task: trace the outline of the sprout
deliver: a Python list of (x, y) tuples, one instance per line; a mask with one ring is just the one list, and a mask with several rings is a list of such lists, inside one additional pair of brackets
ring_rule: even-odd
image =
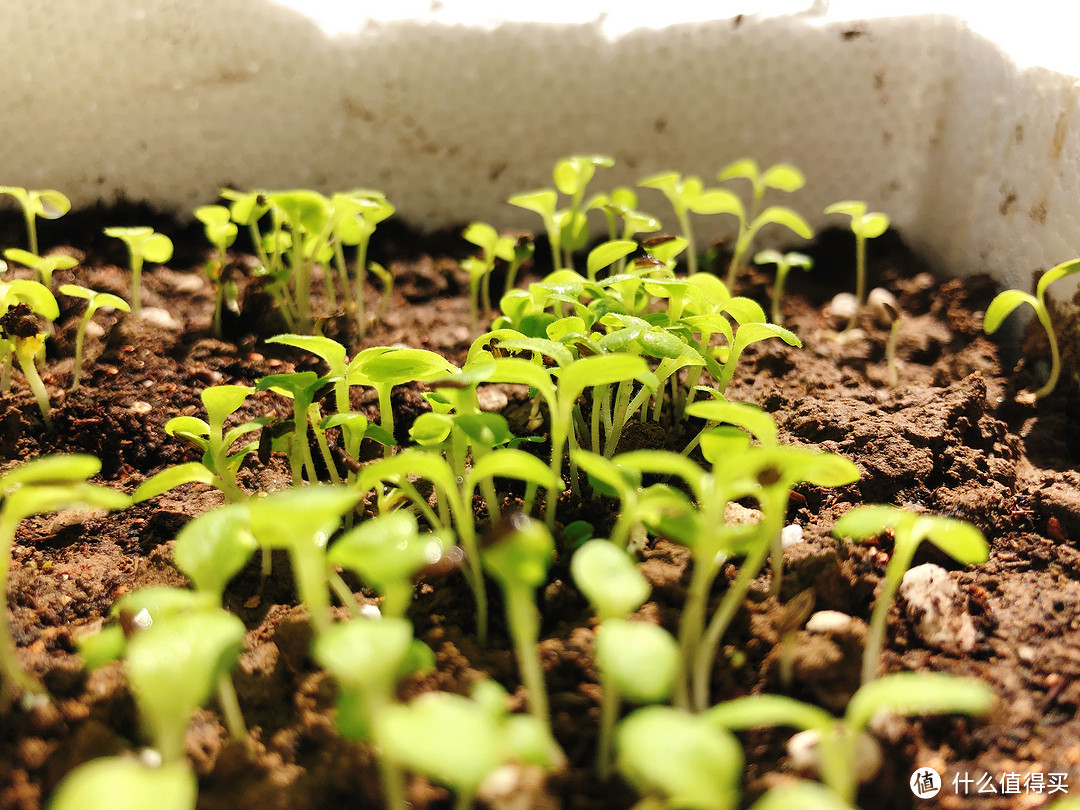
[(868, 296), (867, 303), (879, 321), (886, 323), (889, 327), (889, 335), (886, 346), (886, 360), (889, 388), (895, 388), (899, 383), (899, 379), (896, 356), (899, 333), (902, 319), (902, 313), (897, 304), (895, 297), (885, 289), (879, 287), (871, 290)]
[(200, 397), (207, 412), (208, 422), (193, 416), (182, 416), (171, 419), (165, 424), (165, 431), (170, 435), (178, 436), (204, 452), (201, 460), (167, 468), (144, 481), (134, 492), (134, 502), (141, 502), (185, 483), (203, 483), (212, 485), (222, 492), (229, 503), (240, 502), (248, 498), (236, 481), (238, 470), (246, 457), (258, 449), (258, 441), (250, 441), (234, 452), (230, 452), (233, 444), (246, 435), (262, 428), (267, 421), (263, 418), (242, 423), (226, 431), (223, 426), (226, 419), (238, 409), (255, 389), (247, 386), (223, 385), (204, 388)]
[[(36, 367), (36, 359), (43, 348), (47, 333), (38, 329), (37, 315), (41, 315), (51, 323), (58, 317), (59, 309), (54, 297), (44, 286), (28, 281), (17, 287), (18, 281), (6, 285), (0, 284), (0, 297), (9, 307), (0, 316), (0, 353), (3, 357), (3, 384), (0, 388), (7, 389), (10, 383), (10, 366), (12, 354), (18, 363), (34, 396), (47, 430), (51, 433), (53, 426), (50, 416), (50, 398)], [(13, 299), (23, 299), (12, 306)]]
[(790, 269), (796, 267), (807, 271), (813, 267), (813, 260), (804, 254), (792, 251), (783, 254), (772, 248), (757, 252), (753, 260), (757, 264), (776, 264), (776, 274), (771, 299), (771, 319), (773, 323), (780, 324), (782, 320), (781, 304), (785, 282)]
[(1061, 263), (1042, 275), (1037, 284), (1035, 296), (1016, 290), (1007, 290), (1000, 293), (992, 300), (986, 311), (984, 323), (985, 331), (989, 334), (996, 332), (1006, 317), (1022, 304), (1027, 303), (1032, 306), (1047, 335), (1051, 357), (1051, 369), (1047, 382), (1033, 394), (1037, 398), (1048, 396), (1055, 388), (1059, 378), (1061, 369), (1060, 352), (1045, 298), (1047, 288), (1057, 280), (1080, 271), (1080, 258)]
[(925, 540), (929, 540), (942, 551), (966, 565), (985, 563), (988, 558), (988, 546), (981, 532), (971, 524), (954, 518), (919, 514), (884, 505), (865, 505), (849, 510), (836, 523), (832, 533), (839, 537), (861, 540), (871, 539), (891, 530), (894, 539), (893, 552), (886, 569), (880, 592), (876, 599), (870, 622), (870, 631), (864, 655), (862, 671), (862, 684), (867, 684), (877, 677), (880, 665), (880, 656), (884, 643), (887, 615), (894, 596), (920, 544)]
[(222, 306), (227, 303), (231, 312), (238, 313), (237, 298), (237, 288), (235, 282), (225, 280), (224, 276), (227, 265), (227, 250), (235, 241), (238, 231), (237, 224), (231, 221), (229, 209), (223, 206), (208, 205), (195, 208), (194, 215), (204, 226), (207, 239), (217, 249), (217, 256), (206, 263), (204, 269), (215, 291), (215, 303), (212, 321), (213, 334), (217, 337), (222, 336)]
[(59, 292), (64, 295), (85, 299), (87, 304), (77, 331), (75, 349), (75, 361), (70, 390), (74, 390), (78, 388), (81, 378), (84, 339), (87, 326), (98, 309), (103, 308), (114, 308), (126, 312), (130, 312), (130, 306), (122, 299), (110, 293), (93, 291), (79, 285), (67, 284), (60, 287)]
[(863, 686), (852, 698), (843, 717), (838, 719), (823, 709), (783, 695), (753, 695), (728, 701), (708, 709), (703, 716), (704, 721), (720, 729), (741, 730), (766, 726), (789, 726), (813, 733), (817, 739), (819, 767), (824, 783), (846, 802), (854, 802), (857, 785), (857, 758), (859, 745), (877, 745), (866, 733), (871, 720), (881, 712), (910, 716), (953, 713), (981, 715), (989, 711), (995, 699), (992, 689), (980, 681), (937, 673), (918, 673), (906, 672), (887, 676)]
[[(830, 205), (823, 210), (825, 214), (839, 213), (850, 216), (850, 227), (855, 237), (856, 245), (856, 293), (857, 307), (861, 308), (866, 300), (866, 240), (880, 236), (888, 229), (890, 221), (886, 214), (879, 212), (867, 212), (867, 203), (860, 201), (842, 201)], [(851, 330), (857, 321), (858, 309), (851, 316), (844, 332)]]
[(152, 806), (157, 810), (195, 810), (197, 795), (197, 779), (188, 762), (178, 762), (154, 767), (130, 758), (116, 756), (97, 758), (78, 766), (64, 778), (48, 803), (48, 810), (139, 810)]
[(29, 191), (21, 187), (1, 186), (0, 194), (12, 195), (23, 210), (27, 232), (29, 253), (38, 254), (38, 244), (36, 226), (36, 218), (57, 219), (70, 211), (71, 205), (70, 200), (61, 192), (50, 189)]
[(141, 314), (141, 276), (144, 260), (159, 263), (169, 261), (173, 254), (173, 245), (170, 239), (163, 234), (157, 233), (150, 227), (141, 226), (139, 227), (112, 227), (104, 229), (104, 235), (121, 239), (127, 245), (129, 252), (130, 267), (132, 275), (132, 313), (137, 316)]
[(618, 727), (616, 739), (617, 767), (630, 784), (647, 797), (653, 797), (656, 808), (683, 808), (687, 810), (734, 810), (738, 805), (743, 769), (743, 754), (733, 734), (703, 717), (667, 707), (651, 706), (634, 711)]
[(481, 249), (480, 257), (472, 256), (462, 260), (461, 265), (469, 275), (470, 317), (474, 332), (478, 329), (480, 312), (488, 316), (491, 310), (490, 283), (490, 275), (494, 268), (497, 257), (509, 262), (514, 260), (516, 240), (511, 237), (501, 237), (493, 227), (483, 222), (473, 222), (464, 230), (463, 237), (468, 241)]
[(31, 252), (15, 248), (4, 249), (4, 256), (10, 261), (16, 262), (34, 270), (36, 280), (46, 287), (51, 287), (52, 275), (57, 270), (64, 270), (73, 268), (78, 265), (78, 260), (71, 256), (63, 254), (55, 254), (43, 257), (38, 256)]
[(639, 181), (638, 186), (659, 189), (668, 200), (676, 215), (683, 237), (687, 244), (686, 250), (688, 265), (688, 274), (692, 276), (697, 272), (698, 264), (693, 232), (689, 219), (689, 212), (700, 214), (735, 213), (738, 201), (731, 192), (723, 189), (705, 189), (700, 178), (696, 176), (683, 177), (677, 172), (671, 171), (649, 176)]
[(804, 239), (813, 238), (813, 232), (808, 223), (796, 211), (784, 206), (771, 206), (762, 210), (761, 206), (765, 191), (770, 188), (792, 193), (805, 185), (805, 178), (801, 171), (789, 164), (775, 164), (762, 172), (754, 159), (742, 159), (729, 164), (718, 173), (717, 177), (721, 182), (738, 178), (750, 180), (752, 187), (752, 201), (748, 211), (740, 200), (732, 194), (733, 204), (723, 212), (735, 214), (739, 221), (739, 230), (725, 282), (728, 288), (732, 288), (737, 275), (742, 268), (749, 253), (752, 243), (760, 229), (769, 224), (783, 225)]
[[(46, 456), (22, 463), (0, 474), (0, 493), (4, 497), (0, 506), (0, 595), (6, 594), (8, 573), (15, 533), (22, 520), (30, 516), (70, 509), (118, 509), (128, 505), (130, 500), (126, 495), (105, 487), (86, 483), (87, 479), (99, 472), (102, 463), (93, 456), (74, 454)], [(28, 696), (43, 694), (42, 686), (20, 668), (15, 643), (5, 616), (0, 623), (0, 710), (20, 689)]]
[(382, 614), (389, 617), (404, 617), (413, 593), (412, 578), (425, 567), (437, 563), (443, 555), (444, 541), (435, 534), (420, 534), (415, 516), (405, 511), (396, 511), (364, 522), (338, 539), (327, 554), (328, 563), (349, 569), (357, 574), (383, 597)]
[(506, 603), (506, 616), (523, 682), (527, 690), (530, 713), (551, 733), (547, 694), (543, 670), (536, 646), (539, 634), (540, 617), (535, 600), (536, 590), (545, 582), (554, 554), (554, 542), (549, 531), (542, 525), (517, 512), (497, 529), (499, 533), (481, 554), (484, 567), (501, 585)]

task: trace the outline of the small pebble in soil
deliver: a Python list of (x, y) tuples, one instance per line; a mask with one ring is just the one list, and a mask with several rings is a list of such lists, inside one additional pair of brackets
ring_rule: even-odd
[(905, 575), (898, 591), (906, 603), (906, 613), (920, 639), (929, 646), (951, 652), (969, 652), (974, 648), (976, 641), (976, 631), (967, 607), (967, 599), (944, 569), (932, 563), (927, 563), (910, 569)]

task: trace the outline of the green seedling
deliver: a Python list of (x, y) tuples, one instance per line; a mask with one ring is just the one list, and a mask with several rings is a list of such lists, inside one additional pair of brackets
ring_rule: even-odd
[(63, 254), (55, 254), (43, 257), (21, 249), (11, 248), (4, 250), (4, 256), (10, 261), (16, 262), (34, 270), (36, 280), (47, 288), (51, 288), (52, 276), (56, 270), (66, 270), (76, 267), (79, 262), (74, 257)]
[(261, 547), (273, 549), (283, 549), (288, 552), (299, 598), (307, 607), (317, 634), (325, 632), (331, 623), (328, 581), (332, 584), (343, 602), (355, 610), (356, 604), (352, 592), (342, 588), (339, 577), (333, 578), (326, 558), (326, 548), (330, 535), (338, 529), (345, 514), (353, 509), (362, 496), (362, 492), (341, 486), (313, 485), (308, 487), (284, 490), (247, 502), (250, 530)]
[(1047, 382), (1033, 394), (1037, 398), (1048, 396), (1056, 387), (1061, 371), (1060, 351), (1045, 299), (1047, 289), (1049, 285), (1060, 279), (1080, 271), (1080, 259), (1074, 259), (1058, 265), (1043, 274), (1037, 283), (1035, 296), (1018, 290), (1007, 290), (1000, 293), (992, 300), (986, 311), (984, 322), (985, 331), (990, 335), (998, 330), (1005, 318), (1024, 302), (1032, 306), (1047, 335), (1051, 358), (1051, 369)]
[(922, 515), (886, 505), (865, 505), (849, 510), (836, 523), (832, 533), (838, 537), (867, 541), (890, 531), (893, 537), (893, 550), (871, 615), (869, 633), (862, 666), (862, 684), (867, 684), (877, 677), (880, 669), (880, 656), (884, 645), (887, 616), (895, 594), (920, 544), (926, 539), (963, 565), (972, 565), (986, 562), (990, 553), (984, 535), (974, 526), (959, 519), (933, 515)]
[[(371, 238), (378, 224), (392, 216), (396, 210), (382, 192), (371, 190), (355, 190), (342, 195), (335, 195), (332, 199), (336, 215), (340, 210), (345, 212), (335, 229), (336, 239), (335, 244), (355, 246), (355, 291), (351, 298), (355, 303), (357, 323), (360, 337), (365, 337), (367, 325), (364, 310), (366, 274), (369, 270), (382, 279), (383, 287), (380, 318), (385, 313), (392, 287), (392, 276), (380, 265), (366, 260)], [(343, 274), (344, 261), (339, 264), (339, 273)]]
[(392, 272), (379, 263), (373, 261), (369, 263), (368, 269), (379, 280), (381, 290), (379, 307), (377, 313), (377, 317), (379, 321), (383, 321), (387, 314), (393, 293), (394, 278)]
[(387, 707), (375, 721), (375, 734), (385, 757), (455, 791), (457, 810), (471, 808), (482, 783), (501, 765), (514, 761), (547, 769), (555, 767), (560, 759), (559, 751), (553, 751), (547, 733), (531, 716), (508, 714), (506, 691), (494, 681), (486, 680), (475, 684), (472, 699), (444, 692), (428, 692), (405, 705), (397, 704)]
[(493, 227), (483, 222), (472, 222), (463, 232), (464, 239), (481, 249), (480, 256), (469, 256), (460, 263), (469, 275), (470, 317), (474, 332), (478, 330), (480, 315), (488, 316), (491, 310), (490, 275), (494, 269), (496, 259), (512, 262), (515, 257), (516, 240), (510, 236), (501, 237)]
[(702, 717), (704, 721), (720, 729), (741, 730), (769, 726), (788, 726), (815, 733), (817, 737), (819, 768), (824, 783), (848, 804), (854, 803), (857, 787), (857, 750), (873, 718), (881, 712), (904, 716), (959, 713), (973, 715), (985, 715), (994, 703), (994, 690), (980, 681), (937, 673), (904, 672), (887, 676), (865, 685), (853, 696), (842, 718), (836, 718), (823, 709), (783, 695), (753, 695), (725, 702), (709, 709)]
[[(101, 462), (93, 456), (73, 454), (46, 456), (19, 464), (0, 474), (0, 494), (4, 498), (0, 504), (0, 594), (6, 594), (12, 547), (18, 525), (27, 517), (70, 509), (118, 509), (129, 505), (130, 499), (124, 494), (105, 487), (87, 483), (87, 479), (100, 472)], [(22, 670), (9, 624), (5, 617), (0, 623), (0, 708), (6, 707), (19, 690), (28, 698), (43, 695), (43, 690), (36, 680)]]
[(889, 335), (887, 339), (885, 355), (886, 360), (888, 384), (890, 388), (896, 388), (899, 383), (899, 376), (897, 356), (898, 341), (903, 315), (897, 304), (894, 296), (883, 288), (876, 288), (870, 291), (867, 301), (868, 307), (873, 311), (876, 318), (889, 325)]
[(750, 810), (789, 810), (794, 807), (803, 810), (856, 810), (855, 806), (845, 801), (833, 791), (823, 785), (802, 780), (794, 780), (777, 786), (771, 789), (751, 806)]
[[(552, 254), (553, 270), (573, 269), (572, 252), (584, 247), (588, 239), (588, 228), (586, 209), (583, 205), (585, 189), (595, 174), (596, 168), (614, 166), (614, 161), (610, 158), (598, 155), (580, 155), (562, 159), (557, 162), (552, 174), (556, 189), (546, 189), (514, 195), (509, 200), (510, 204), (532, 211), (540, 215), (544, 223)], [(571, 198), (568, 208), (556, 210), (559, 192)]]
[(47, 332), (39, 329), (38, 316), (43, 317), (50, 325), (59, 315), (59, 309), (55, 298), (49, 290), (36, 282), (22, 282), (14, 281), (7, 284), (0, 284), (0, 298), (8, 306), (0, 316), (0, 355), (4, 369), (0, 373), (0, 390), (9, 390), (11, 361), (12, 356), (20, 367), (42, 415), (46, 429), (50, 432), (54, 429), (50, 416), (51, 405), (49, 396), (36, 367), (37, 358), (42, 352)]
[[(339, 688), (337, 703), (337, 725), (344, 737), (355, 741), (380, 741), (377, 730), (373, 735), (376, 721), (392, 707), (396, 683), (410, 671), (433, 666), (435, 658), (427, 647), (414, 639), (411, 625), (406, 619), (389, 617), (379, 620), (356, 618), (344, 623), (325, 626), (319, 631), (312, 648), (315, 660), (335, 677)], [(404, 775), (401, 766), (390, 756), (382, 756), (380, 760), (386, 804), (392, 810), (404, 810), (409, 806), (405, 799)]]
[(724, 213), (734, 213), (734, 206), (738, 201), (731, 192), (723, 189), (706, 189), (698, 176), (684, 176), (672, 171), (652, 175), (639, 181), (638, 186), (657, 189), (662, 192), (671, 205), (678, 221), (682, 236), (687, 242), (686, 250), (689, 275), (693, 276), (698, 271), (698, 261), (693, 232), (689, 218), (690, 212), (702, 215)]
[(743, 753), (734, 735), (703, 717), (668, 707), (650, 706), (634, 711), (619, 725), (616, 736), (617, 766), (624, 778), (647, 799), (637, 806), (676, 810), (733, 810), (738, 806), (743, 770)]
[(520, 235), (514, 240), (513, 257), (508, 264), (504, 290), (505, 294), (516, 288), (517, 276), (522, 264), (532, 258), (535, 252), (535, 245), (531, 237), (526, 235)]
[(198, 786), (195, 773), (187, 762), (156, 766), (145, 764), (134, 758), (117, 756), (94, 759), (77, 767), (63, 779), (47, 805), (48, 810), (142, 810), (147, 807), (153, 807), (157, 810), (195, 810)]
[(791, 193), (799, 189), (806, 183), (802, 172), (790, 164), (775, 164), (762, 172), (754, 159), (742, 159), (729, 164), (718, 173), (717, 178), (722, 182), (734, 179), (745, 179), (750, 181), (752, 188), (752, 199), (748, 210), (734, 194), (729, 200), (730, 208), (722, 212), (734, 214), (740, 223), (735, 246), (725, 281), (727, 287), (732, 288), (738, 273), (742, 270), (758, 232), (765, 226), (771, 224), (783, 225), (803, 239), (813, 238), (813, 231), (803, 217), (790, 208), (783, 206), (771, 206), (762, 210), (763, 197), (768, 188)]
[(84, 341), (87, 327), (97, 310), (103, 308), (111, 308), (130, 313), (130, 306), (121, 298), (110, 293), (93, 291), (78, 285), (68, 284), (61, 286), (58, 290), (61, 294), (86, 300), (87, 305), (80, 321), (76, 336), (75, 351), (75, 362), (72, 377), (72, 382), (69, 390), (74, 390), (78, 388), (81, 378)]
[(324, 432), (320, 426), (322, 418), (314, 399), (326, 387), (328, 380), (312, 371), (303, 371), (269, 375), (258, 380), (255, 390), (262, 391), (268, 390), (292, 400), (293, 416), (292, 432), (287, 435), (288, 451), (293, 486), (301, 486), (306, 471), (308, 483), (313, 483), (318, 480), (309, 442), (309, 422), (315, 427), (316, 439), (332, 483), (337, 483), (337, 469), (330, 452)]
[(857, 306), (843, 332), (849, 332), (856, 324), (859, 310), (864, 305), (866, 298), (866, 240), (881, 236), (888, 228), (891, 221), (886, 214), (879, 212), (867, 212), (867, 203), (860, 201), (842, 201), (827, 206), (824, 210), (825, 215), (837, 213), (849, 216), (851, 229), (855, 238), (856, 248), (856, 298)]
[(185, 483), (199, 483), (210, 484), (222, 492), (229, 503), (237, 503), (246, 500), (247, 496), (237, 483), (237, 473), (245, 458), (258, 449), (258, 441), (249, 441), (233, 452), (232, 446), (242, 438), (264, 426), (267, 420), (259, 419), (248, 421), (225, 431), (224, 423), (245, 401), (256, 390), (247, 386), (223, 385), (205, 388), (200, 396), (207, 413), (208, 422), (194, 416), (182, 416), (171, 419), (164, 425), (167, 434), (181, 438), (203, 452), (202, 460), (170, 467), (152, 476), (137, 488), (133, 497), (136, 502), (141, 502)]
[[(358, 479), (358, 490), (366, 492), (383, 482), (390, 482), (400, 489), (432, 526), (440, 530), (454, 528), (466, 555), (463, 572), (475, 598), (477, 609), (477, 632), (482, 644), (487, 639), (488, 607), (476, 527), (473, 516), (473, 500), (477, 488), (497, 477), (518, 479), (536, 487), (544, 487), (552, 494), (561, 482), (541, 460), (521, 450), (506, 448), (491, 452), (476, 461), (464, 476), (458, 476), (448, 462), (437, 452), (415, 448), (410, 448), (365, 467)], [(432, 510), (427, 501), (408, 480), (410, 476), (427, 479), (434, 484), (438, 497), (438, 514)]]
[(587, 541), (571, 558), (571, 572), (576, 584), (592, 605), (598, 618), (594, 655), (599, 670), (602, 695), (597, 753), (597, 770), (603, 780), (610, 776), (612, 761), (611, 749), (613, 733), (623, 697), (635, 703), (660, 703), (670, 698), (678, 669), (679, 646), (666, 631), (654, 624), (625, 620), (649, 598), (650, 586), (624, 549), (602, 539)]
[(516, 512), (506, 522), (495, 528), (491, 544), (484, 549), (481, 555), (484, 567), (500, 585), (505, 599), (507, 624), (510, 629), (522, 681), (528, 693), (529, 712), (551, 737), (550, 716), (544, 674), (537, 647), (540, 627), (540, 614), (536, 604), (536, 590), (546, 582), (548, 570), (554, 558), (554, 541), (546, 526)]
[(203, 224), (207, 239), (216, 249), (217, 255), (205, 263), (204, 270), (215, 291), (215, 302), (212, 323), (213, 334), (217, 337), (222, 336), (222, 310), (224, 304), (234, 313), (238, 313), (236, 282), (225, 279), (225, 273), (228, 263), (227, 250), (234, 242), (238, 233), (238, 225), (231, 220), (229, 209), (223, 206), (209, 205), (196, 208), (193, 215)]
[(150, 227), (140, 226), (138, 227), (112, 227), (104, 229), (104, 235), (121, 239), (128, 246), (130, 267), (132, 275), (132, 296), (131, 301), (132, 313), (138, 317), (141, 313), (141, 277), (144, 260), (160, 264), (169, 261), (173, 254), (173, 244), (169, 237), (156, 232)]
[(766, 264), (776, 264), (776, 276), (771, 297), (771, 321), (779, 325), (782, 321), (781, 303), (786, 279), (791, 268), (798, 268), (808, 271), (813, 267), (813, 260), (804, 254), (792, 251), (785, 254), (771, 248), (758, 252), (754, 257), (754, 262), (759, 265)]
[(351, 570), (383, 597), (381, 608), (383, 616), (398, 618), (404, 617), (413, 595), (413, 577), (424, 568), (438, 563), (443, 556), (443, 552), (450, 544), (434, 533), (420, 534), (415, 516), (406, 511), (395, 511), (366, 521), (343, 535), (331, 547), (327, 557), (329, 564)]
[(39, 254), (36, 224), (36, 219), (58, 219), (69, 211), (71, 207), (70, 200), (62, 193), (53, 189), (39, 190), (29, 190), (19, 187), (1, 186), (0, 193), (14, 197), (23, 211), (27, 232), (29, 253)]

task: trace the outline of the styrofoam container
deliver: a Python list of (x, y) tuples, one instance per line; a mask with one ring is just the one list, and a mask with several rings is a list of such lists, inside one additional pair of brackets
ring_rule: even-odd
[[(535, 216), (504, 203), (509, 194), (550, 184), (555, 159), (584, 151), (609, 154), (618, 164), (597, 177), (597, 188), (632, 183), (649, 173), (672, 168), (713, 180), (718, 169), (735, 158), (793, 162), (808, 176), (807, 187), (781, 202), (794, 206), (817, 228), (826, 224), (825, 205), (854, 197), (888, 213), (910, 243), (941, 268), (956, 274), (989, 271), (1005, 285), (1031, 290), (1033, 273), (1080, 254), (1080, 133), (1075, 76), (1049, 59), (1065, 52), (1071, 12), (1061, 4), (1009, 6), (1008, 15), (954, 0), (948, 13), (922, 13), (910, 3), (768, 2), (733, 4), (679, 2), (606, 10), (590, 0), (525, 4), (433, 0), (389, 4), (251, 0), (54, 0), (44, 3), (6, 1), (0, 36), (6, 76), (0, 84), (2, 183), (64, 190), (78, 206), (121, 196), (183, 211), (214, 200), (219, 187), (266, 188), (305, 186), (327, 191), (370, 186), (386, 192), (405, 220), (430, 227), (483, 219), (497, 225), (540, 228)], [(695, 219), (702, 240), (731, 230), (730, 216)], [(643, 191), (642, 205), (664, 218), (668, 205), (656, 192)], [(1042, 49), (1027, 57), (1024, 33), (1038, 33)], [(764, 240), (789, 235), (775, 227)]]

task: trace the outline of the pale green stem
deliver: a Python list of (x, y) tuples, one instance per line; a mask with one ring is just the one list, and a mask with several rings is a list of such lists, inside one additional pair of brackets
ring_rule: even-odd
[(225, 723), (230, 735), (233, 740), (247, 744), (248, 738), (246, 726), (231, 677), (228, 672), (223, 672), (218, 675), (217, 693), (218, 703), (224, 717)]
[(42, 415), (45, 426), (48, 432), (53, 432), (54, 427), (50, 417), (50, 402), (48, 393), (37, 370), (33, 352), (27, 352), (24, 340), (17, 338), (15, 352), (18, 363), (34, 396)]
[(620, 712), (621, 702), (621, 697), (615, 684), (611, 678), (606, 677), (602, 669), (599, 677), (602, 694), (600, 709), (600, 720), (598, 734), (596, 767), (599, 778), (605, 782), (610, 778), (612, 769), (612, 750), (614, 730)]

